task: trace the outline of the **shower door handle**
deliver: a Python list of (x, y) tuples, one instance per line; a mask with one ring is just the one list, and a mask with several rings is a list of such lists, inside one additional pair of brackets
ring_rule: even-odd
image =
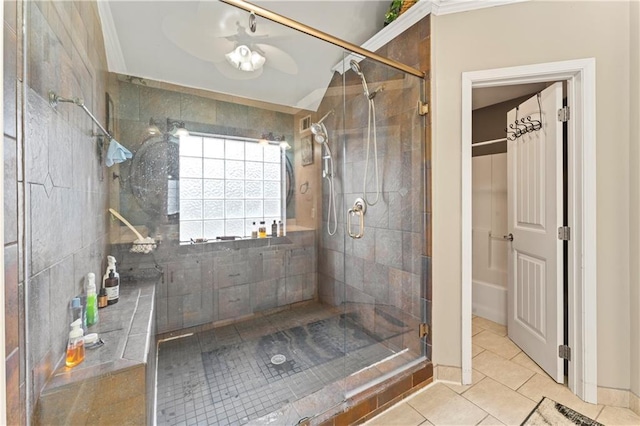
[[(348, 234), (351, 238), (356, 239), (361, 239), (364, 235), (364, 216), (366, 209), (366, 204), (362, 198), (358, 198), (354, 203), (353, 207), (348, 210), (347, 219), (347, 228)], [(358, 233), (353, 233), (351, 227), (351, 221), (353, 216), (359, 216), (359, 229)]]

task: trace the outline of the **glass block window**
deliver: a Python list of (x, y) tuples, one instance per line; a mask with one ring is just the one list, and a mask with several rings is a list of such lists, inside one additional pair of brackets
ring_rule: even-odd
[(283, 216), (283, 180), (284, 162), (280, 147), (276, 145), (262, 146), (254, 140), (231, 139), (215, 136), (200, 136), (190, 135), (181, 137), (179, 153), (180, 163), (179, 196), (180, 218), (180, 241), (187, 241), (191, 239), (204, 238), (210, 240), (223, 236), (232, 236), (243, 237), (250, 236), (254, 223), (265, 221), (269, 235), (274, 220), (281, 221)]

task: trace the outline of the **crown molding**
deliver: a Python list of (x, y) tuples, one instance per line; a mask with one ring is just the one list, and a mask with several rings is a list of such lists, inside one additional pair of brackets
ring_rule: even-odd
[(455, 13), (463, 12), (485, 8), (501, 6), (509, 4), (522, 2), (530, 0), (431, 0), (432, 6), (432, 14), (438, 16)]
[(112, 72), (128, 74), (127, 73), (126, 63), (119, 40), (110, 6), (108, 1), (96, 1), (97, 5), (103, 32), (103, 38), (105, 45), (105, 50), (107, 61), (108, 70)]

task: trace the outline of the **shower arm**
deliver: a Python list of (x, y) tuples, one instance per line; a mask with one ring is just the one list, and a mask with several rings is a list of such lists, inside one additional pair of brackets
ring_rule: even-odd
[(68, 103), (72, 103), (82, 108), (85, 112), (104, 134), (109, 140), (113, 140), (113, 136), (102, 126), (96, 118), (86, 106), (81, 98), (64, 98), (58, 95), (54, 91), (49, 91), (49, 104), (55, 109), (59, 102)]

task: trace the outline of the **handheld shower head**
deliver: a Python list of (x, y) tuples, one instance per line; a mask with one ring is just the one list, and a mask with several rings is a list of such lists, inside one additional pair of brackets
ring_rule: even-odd
[(315, 141), (322, 144), (326, 143), (328, 137), (328, 133), (326, 128), (322, 122), (330, 115), (334, 113), (333, 109), (328, 112), (317, 122), (311, 124), (310, 129), (314, 136)]
[(350, 66), (353, 71), (361, 78), (361, 81), (363, 88), (364, 95), (368, 98), (371, 98), (365, 77), (358, 62), (354, 59), (353, 58), (350, 62)]
[(310, 128), (316, 142), (322, 144), (326, 143), (327, 139), (328, 139), (327, 132), (326, 128), (323, 123), (313, 123)]

